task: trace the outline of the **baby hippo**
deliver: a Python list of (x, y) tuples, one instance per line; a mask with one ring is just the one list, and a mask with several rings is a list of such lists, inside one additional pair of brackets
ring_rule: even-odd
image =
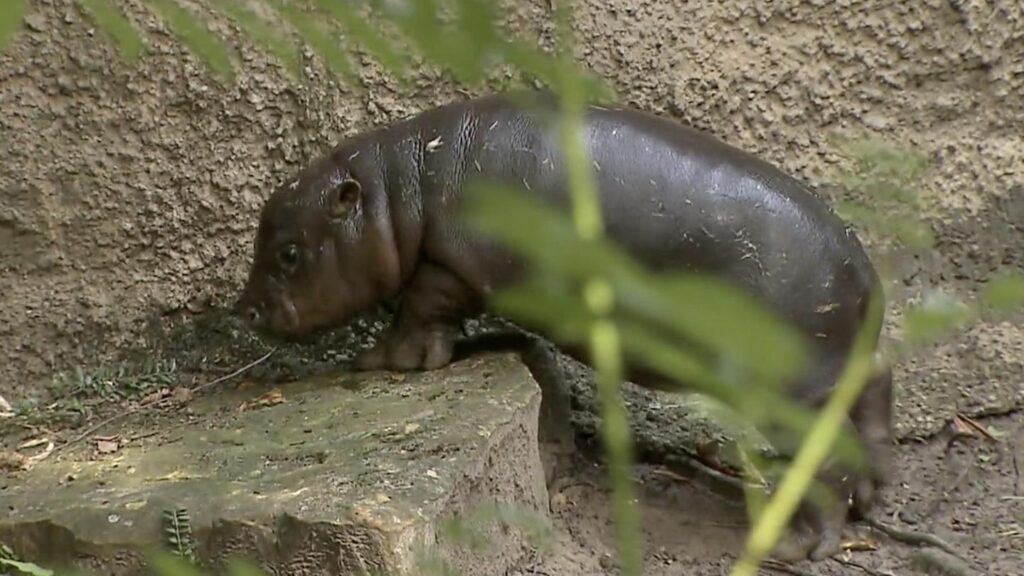
[[(565, 166), (554, 116), (557, 102), (541, 92), (529, 110), (509, 95), (494, 95), (442, 106), (386, 127), (350, 137), (274, 193), (261, 211), (251, 272), (237, 305), (251, 327), (267, 336), (297, 340), (341, 325), (381, 302), (398, 302), (396, 318), (379, 343), (356, 358), (359, 369), (433, 370), (449, 363), (463, 320), (485, 312), (488, 294), (523, 277), (525, 265), (458, 219), (458, 203), (472, 180), (515, 186), (563, 208), (569, 204)], [(843, 368), (858, 330), (864, 324), (880, 325), (884, 307), (867, 307), (868, 298), (881, 289), (879, 278), (855, 234), (802, 184), (766, 162), (694, 129), (640, 111), (592, 106), (586, 110), (583, 139), (591, 159), (608, 235), (640, 262), (655, 270), (708, 272), (733, 283), (796, 327), (809, 340), (811, 362), (790, 389), (808, 406), (821, 406)], [(891, 370), (878, 367), (849, 418), (864, 445), (871, 466), (860, 474), (824, 470), (821, 479), (837, 496), (826, 504), (806, 502), (792, 522), (790, 534), (774, 553), (779, 559), (823, 558), (839, 551), (842, 530), (851, 515), (864, 515), (875, 502), (888, 474), (891, 439)], [(653, 389), (671, 384), (638, 367), (629, 367), (628, 380)], [(562, 348), (585, 363), (583, 349)]]

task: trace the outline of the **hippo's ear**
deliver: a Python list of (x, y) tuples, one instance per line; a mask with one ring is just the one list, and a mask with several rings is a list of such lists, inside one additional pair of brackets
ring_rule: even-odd
[(325, 206), (329, 214), (332, 218), (338, 218), (343, 216), (355, 207), (359, 200), (361, 195), (361, 186), (358, 181), (350, 178), (345, 179), (326, 190)]

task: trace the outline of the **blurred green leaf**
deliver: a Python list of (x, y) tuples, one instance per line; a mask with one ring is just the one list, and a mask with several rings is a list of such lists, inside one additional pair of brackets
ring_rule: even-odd
[(927, 157), (911, 150), (896, 146), (884, 139), (873, 137), (851, 137), (838, 133), (830, 133), (828, 141), (845, 155), (854, 159), (858, 172), (869, 174), (876, 178), (903, 180), (914, 180), (920, 177), (927, 168)]
[(223, 41), (209, 30), (203, 22), (201, 17), (197, 17), (174, 0), (148, 0), (148, 4), (152, 6), (177, 37), (203, 62), (218, 76), (226, 80), (232, 79), (234, 75), (234, 66), (231, 56), (232, 49)]
[(475, 553), (481, 553), (492, 545), (491, 540), (476, 523), (459, 515), (455, 515), (445, 520), (440, 527), (440, 535), (447, 544), (454, 544), (460, 547), (467, 548)]
[[(721, 401), (732, 408), (750, 415), (749, 410), (745, 404), (745, 397), (742, 390), (720, 379), (703, 359), (669, 342), (663, 337), (657, 334), (653, 328), (641, 322), (623, 320), (618, 323), (622, 334), (623, 346), (628, 356), (636, 362), (687, 388), (695, 392), (699, 392)], [(771, 407), (764, 407), (768, 412)]]
[(321, 57), (328, 69), (340, 79), (348, 79), (353, 77), (352, 67), (345, 51), (341, 49), (337, 40), (323, 28), (330, 28), (330, 20), (318, 20), (318, 15), (304, 10), (291, 0), (269, 0), (270, 5), (276, 9), (296, 30), (303, 41), (309, 45), (311, 49)]
[(782, 381), (790, 378), (800, 370), (805, 360), (804, 342), (795, 330), (744, 293), (726, 282), (709, 276), (695, 275), (650, 275), (616, 245), (605, 240), (587, 242), (578, 237), (567, 217), (534, 197), (512, 188), (497, 186), (480, 187), (473, 184), (467, 191), (465, 214), (473, 224), (510, 248), (527, 257), (538, 267), (580, 281), (594, 275), (603, 276), (612, 282), (620, 308), (662, 325), (690, 341), (710, 348), (769, 380)]
[(935, 244), (936, 239), (930, 227), (922, 223), (906, 217), (900, 218), (899, 216), (887, 220), (887, 227), (898, 240), (909, 249), (916, 251), (922, 251), (932, 248)]
[(129, 21), (110, 0), (77, 0), (99, 29), (113, 40), (122, 58), (128, 62), (134, 62), (141, 56), (144, 50), (142, 39)]
[[(301, 78), (301, 56), (296, 42), (275, 23), (268, 22), (248, 8), (246, 3), (240, 0), (222, 0), (215, 5), (221, 10), (243, 30), (258, 46), (270, 52), (286, 70), (294, 81)], [(331, 3), (339, 6), (339, 3)]]
[(918, 251), (928, 249), (934, 245), (935, 239), (931, 229), (925, 223), (918, 221), (899, 211), (892, 213), (884, 211), (876, 207), (869, 207), (859, 202), (845, 201), (836, 203), (835, 212), (843, 219), (888, 236), (893, 236), (904, 245), (913, 250)]
[(8, 45), (22, 28), (24, 19), (27, 9), (27, 0), (4, 0), (0, 5), (0, 54), (4, 51)]
[(661, 321), (688, 340), (700, 343), (736, 362), (768, 381), (782, 382), (794, 378), (804, 367), (806, 360), (805, 342), (793, 327), (735, 286), (719, 278), (704, 274), (672, 274), (646, 275), (618, 285), (621, 305), (644, 314), (650, 321)]
[(247, 560), (240, 558), (231, 558), (226, 562), (227, 566), (227, 576), (265, 576), (267, 575), (253, 563)]
[(1024, 306), (1024, 274), (1006, 274), (988, 282), (981, 291), (981, 299), (988, 306), (998, 311), (1011, 311)]
[(496, 16), (492, 2), (488, 0), (457, 0), (457, 13), (453, 25), (457, 34), (452, 35), (461, 45), (461, 49), (453, 53), (456, 59), (455, 64), (460, 73), (459, 75), (465, 83), (475, 86), (483, 80), (488, 60), (495, 57), (495, 47), (499, 44), (496, 26)]
[(907, 307), (904, 313), (903, 323), (904, 333), (904, 341), (913, 345), (922, 344), (935, 339), (963, 326), (972, 316), (971, 308), (954, 296), (941, 292), (933, 292), (925, 297), (921, 304)]
[(531, 326), (546, 331), (551, 339), (564, 344), (584, 342), (592, 317), (579, 297), (567, 290), (553, 290), (536, 282), (525, 282), (493, 293), (491, 303), (497, 312), (516, 319), (525, 326)]
[(22, 562), (4, 558), (0, 558), (0, 567), (6, 567), (17, 571), (22, 574), (30, 576), (53, 576), (54, 572), (43, 568), (35, 564), (27, 562)]
[(433, 0), (419, 0), (411, 1), (407, 0), (387, 1), (375, 0), (373, 4), (379, 14), (393, 24), (412, 41), (414, 47), (420, 50), (423, 56), (437, 64), (446, 65), (448, 60), (446, 49), (448, 45), (443, 39), (442, 30), (437, 3)]
[(343, 27), (351, 38), (360, 44), (376, 58), (387, 69), (394, 74), (399, 82), (408, 82), (407, 74), (408, 68), (407, 55), (401, 53), (393, 47), (394, 40), (386, 38), (371, 25), (369, 19), (363, 17), (354, 7), (335, 0), (315, 0), (316, 5), (324, 12), (338, 21)]

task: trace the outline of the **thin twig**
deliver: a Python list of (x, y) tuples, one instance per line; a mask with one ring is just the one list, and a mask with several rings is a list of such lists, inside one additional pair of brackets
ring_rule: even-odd
[(211, 387), (235, 377), (264, 362), (272, 355), (276, 352), (277, 348), (273, 348), (263, 356), (236, 370), (226, 375), (217, 378), (209, 382), (198, 387), (193, 390), (193, 396)]
[[(148, 403), (140, 404), (126, 411), (118, 413), (96, 424), (74, 438), (55, 448), (52, 453), (56, 453), (81, 441), (106, 426), (114, 422), (128, 417), (144, 409), (152, 406), (160, 402), (164, 399), (162, 397)], [(217, 378), (195, 389), (193, 393), (195, 394), (239, 375), (268, 359), (276, 350), (276, 347), (258, 359), (226, 375)]]
[(1018, 457), (1015, 449), (1011, 449), (1011, 455), (1014, 472), (1015, 479), (1014, 486), (1014, 494), (1019, 496), (1021, 492), (1021, 474)]
[(950, 544), (936, 535), (902, 530), (891, 526), (872, 518), (866, 518), (864, 521), (872, 528), (884, 534), (892, 539), (902, 543), (917, 546), (926, 545), (938, 548), (962, 560), (967, 561), (967, 559), (953, 548)]

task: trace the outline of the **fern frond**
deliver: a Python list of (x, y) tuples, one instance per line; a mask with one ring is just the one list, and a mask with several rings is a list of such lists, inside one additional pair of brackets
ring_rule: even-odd
[(164, 529), (167, 535), (167, 542), (173, 554), (191, 562), (195, 562), (195, 547), (188, 511), (184, 509), (176, 509), (163, 511), (164, 523)]

